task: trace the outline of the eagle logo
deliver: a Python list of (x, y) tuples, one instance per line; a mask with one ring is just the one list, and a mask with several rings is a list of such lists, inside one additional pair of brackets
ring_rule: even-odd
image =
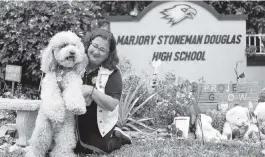
[(197, 12), (195, 9), (188, 5), (184, 4), (177, 4), (179, 5), (174, 5), (173, 7), (165, 9), (164, 10), (160, 12), (163, 16), (163, 18), (170, 21), (167, 22), (172, 24), (170, 25), (173, 26), (177, 24), (187, 18), (192, 19), (193, 19)]

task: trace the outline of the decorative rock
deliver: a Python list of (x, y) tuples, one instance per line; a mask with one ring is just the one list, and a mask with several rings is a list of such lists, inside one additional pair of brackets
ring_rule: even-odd
[(157, 140), (160, 141), (164, 141), (165, 139), (161, 137), (158, 137)]
[(4, 149), (10, 146), (9, 144), (5, 143), (4, 144), (0, 146), (0, 149)]
[(165, 128), (160, 128), (155, 131), (158, 133), (167, 132), (167, 129)]
[(15, 144), (15, 145), (10, 146), (9, 151), (9, 152), (13, 152), (22, 148), (20, 147)]
[(166, 137), (170, 134), (166, 133), (159, 133), (158, 136), (161, 137)]

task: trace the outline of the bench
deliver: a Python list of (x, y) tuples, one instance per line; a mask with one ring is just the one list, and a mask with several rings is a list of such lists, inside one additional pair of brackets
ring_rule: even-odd
[(0, 98), (0, 110), (13, 110), (17, 111), (16, 124), (17, 131), (19, 135), (19, 137), (16, 141), (16, 145), (22, 147), (24, 147), (28, 145), (28, 140), (30, 139), (35, 126), (35, 123), (37, 116), (40, 104), (41, 104), (41, 100), (30, 100), (16, 99)]

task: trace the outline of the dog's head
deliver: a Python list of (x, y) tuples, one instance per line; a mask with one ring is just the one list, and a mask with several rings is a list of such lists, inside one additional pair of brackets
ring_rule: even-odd
[(85, 71), (85, 69), (88, 63), (88, 59), (85, 53), (85, 51), (83, 43), (82, 43), (80, 38), (74, 33), (70, 31), (63, 31), (54, 35), (49, 42), (48, 46), (42, 51), (41, 70), (46, 73), (49, 72), (53, 72), (55, 71), (57, 66), (62, 66), (67, 68), (71, 68), (79, 74), (82, 75)]
[(247, 108), (240, 106), (236, 106), (232, 108), (226, 113), (226, 120), (230, 123), (239, 127), (246, 126), (249, 124), (249, 110)]

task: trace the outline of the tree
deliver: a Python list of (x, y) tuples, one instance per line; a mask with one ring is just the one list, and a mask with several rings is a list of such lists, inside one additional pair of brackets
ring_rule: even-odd
[[(253, 33), (251, 34), (260, 33), (265, 33), (265, 29), (263, 32), (263, 30), (265, 23), (265, 2), (261, 1), (204, 1), (204, 2), (212, 7), (219, 13), (225, 15), (237, 15), (246, 14), (248, 15), (247, 26), (247, 33)], [(103, 1), (105, 2), (97, 2), (98, 5), (102, 7), (102, 8), (106, 13), (106, 15), (130, 15), (130, 13), (136, 6), (140, 12), (141, 11), (151, 3), (153, 2), (151, 1), (129, 1), (109, 2)]]
[(85, 34), (84, 33), (97, 25), (97, 19), (102, 19), (103, 17), (102, 12), (100, 7), (91, 2), (81, 2), (73, 1), (75, 2), (49, 1), (48, 2), (42, 1), (18, 2), (12, 2), (0, 1), (0, 8), (0, 64), (3, 68), (7, 64), (23, 65), (22, 72), (23, 72), (22, 79), (23, 83), (33, 84), (34, 83), (39, 84), (41, 74), (40, 67), (40, 51), (47, 45), (50, 38), (57, 32), (65, 30), (71, 30), (81, 37)]
[(263, 1), (204, 1), (211, 6), (213, 6), (216, 10), (218, 12), (221, 14), (230, 15), (235, 15), (246, 14), (248, 15), (247, 26), (247, 33), (250, 34), (265, 33), (263, 30), (265, 19), (265, 2)]

